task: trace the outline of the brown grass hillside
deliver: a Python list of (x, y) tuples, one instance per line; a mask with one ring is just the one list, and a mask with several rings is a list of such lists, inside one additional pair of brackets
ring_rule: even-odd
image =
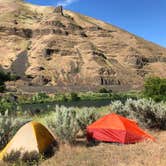
[(89, 17), (70, 11), (61, 11), (60, 8), (46, 7), (29, 4), (19, 0), (0, 0), (0, 67), (7, 71), (13, 72), (21, 77), (19, 81), (7, 83), (8, 87), (15, 86), (17, 90), (30, 91), (38, 91), (45, 88), (46, 92), (50, 87), (50, 91), (61, 90), (65, 87), (68, 89), (83, 90), (93, 90), (98, 89), (104, 86), (113, 90), (125, 90), (138, 89), (142, 88), (143, 82), (145, 78), (151, 75), (166, 77), (165, 69), (166, 59), (166, 49), (155, 44), (147, 41), (117, 27)]
[(77, 166), (75, 165), (84, 166), (165, 166), (166, 164), (166, 132), (150, 132), (156, 137), (157, 141), (156, 143), (149, 142), (145, 142), (136, 144), (126, 145), (119, 145), (106, 143), (102, 143), (97, 146), (89, 147), (85, 147), (85, 143), (78, 145), (74, 147), (65, 146), (61, 146), (60, 150), (55, 156), (41, 164), (41, 166)]

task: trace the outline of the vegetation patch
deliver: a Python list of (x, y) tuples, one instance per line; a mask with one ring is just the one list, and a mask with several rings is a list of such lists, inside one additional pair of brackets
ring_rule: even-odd
[(4, 92), (5, 90), (5, 83), (6, 81), (10, 81), (17, 80), (19, 77), (10, 73), (6, 73), (1, 70), (0, 71), (0, 92)]
[(71, 143), (69, 144), (74, 144), (76, 140), (78, 132), (81, 130), (83, 132), (84, 132), (87, 126), (93, 122), (98, 119), (99, 115), (94, 108), (86, 108), (80, 109), (72, 107), (68, 108), (64, 107), (59, 107), (57, 106), (54, 112), (51, 113), (47, 116), (43, 117), (43, 120), (46, 125), (54, 131), (54, 132), (58, 137), (60, 141), (60, 142)]
[(1, 151), (3, 147), (4, 149), (4, 147), (10, 140), (21, 126), (28, 121), (27, 120), (27, 119), (22, 117), (20, 118), (16, 117), (12, 117), (8, 116), (7, 111), (5, 115), (0, 115), (0, 129), (1, 127), (0, 134), (0, 149)]
[(151, 98), (156, 101), (158, 102), (161, 101), (166, 101), (166, 78), (162, 78), (164, 79), (157, 77), (152, 77), (148, 78), (145, 82), (144, 89), (144, 95), (149, 98)]
[(166, 103), (163, 102), (157, 103), (156, 102), (152, 100), (143, 99), (135, 100), (129, 99), (124, 103), (123, 103), (120, 101), (116, 101), (111, 104), (111, 111), (115, 112), (122, 115), (136, 120), (141, 126), (154, 129), (161, 129), (165, 130), (166, 128)]

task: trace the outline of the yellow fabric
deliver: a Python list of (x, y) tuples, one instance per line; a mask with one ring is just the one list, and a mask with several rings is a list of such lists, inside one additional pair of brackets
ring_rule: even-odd
[(8, 147), (10, 147), (11, 142), (12, 144), (12, 139), (0, 153), (0, 160), (2, 160), (5, 155), (5, 153)]
[(12, 139), (0, 153), (0, 160), (2, 160), (8, 153), (9, 155), (11, 151), (18, 151), (18, 150), (22, 153), (28, 152), (35, 151), (42, 153), (47, 149), (49, 145), (56, 141), (54, 137), (50, 131), (49, 133), (49, 130), (41, 124), (37, 122), (30, 122), (21, 127), (19, 130)]
[(41, 124), (36, 122), (32, 122), (31, 124), (33, 127), (37, 141), (39, 152), (42, 153), (47, 149), (47, 147), (55, 141), (55, 139), (52, 134), (47, 130), (49, 129), (47, 129), (42, 125)]

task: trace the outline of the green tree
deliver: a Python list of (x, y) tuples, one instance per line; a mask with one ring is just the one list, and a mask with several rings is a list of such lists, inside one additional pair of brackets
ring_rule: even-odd
[(74, 101), (79, 101), (80, 99), (80, 98), (77, 93), (73, 92), (71, 94), (71, 100)]
[(148, 78), (145, 82), (144, 87), (144, 95), (147, 97), (151, 98), (156, 101), (160, 101), (164, 100), (165, 102), (166, 98), (166, 80), (164, 77), (163, 79), (158, 77), (152, 77)]
[(10, 73), (11, 72), (5, 73), (4, 71), (0, 70), (0, 92), (4, 92), (5, 88), (5, 81), (8, 81), (15, 80), (19, 79), (19, 77)]
[(6, 74), (2, 71), (0, 71), (0, 92), (3, 92), (5, 89), (5, 83), (4, 82), (8, 80), (10, 80), (10, 78), (9, 74)]
[(100, 90), (99, 88), (99, 93), (111, 93), (113, 91), (109, 90), (105, 89), (107, 88), (101, 88)]

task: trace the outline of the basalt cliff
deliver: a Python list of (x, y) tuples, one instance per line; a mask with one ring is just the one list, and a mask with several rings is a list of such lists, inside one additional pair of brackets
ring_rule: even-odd
[(125, 90), (142, 89), (145, 77), (154, 76), (166, 77), (166, 49), (160, 46), (145, 40), (117, 27), (89, 17), (70, 11), (64, 10), (60, 7), (49, 7), (33, 5), (19, 0), (0, 0), (0, 68), (6, 72), (10, 72), (19, 76), (19, 80), (6, 83), (8, 90), (14, 88), (17, 90), (33, 92), (34, 91), (40, 91), (53, 92), (59, 90), (66, 91), (71, 90), (75, 91), (88, 90), (96, 90), (105, 87), (109, 89), (117, 91)]

